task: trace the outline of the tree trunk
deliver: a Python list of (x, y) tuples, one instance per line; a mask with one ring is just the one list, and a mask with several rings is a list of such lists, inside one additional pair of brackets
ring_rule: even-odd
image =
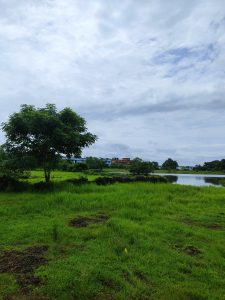
[(50, 181), (51, 171), (50, 169), (45, 167), (44, 169), (45, 181), (47, 183), (51, 182)]

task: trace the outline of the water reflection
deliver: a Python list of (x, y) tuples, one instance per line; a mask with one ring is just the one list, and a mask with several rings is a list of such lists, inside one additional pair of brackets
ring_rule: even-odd
[(204, 177), (205, 183), (209, 183), (213, 185), (221, 185), (225, 186), (225, 178), (213, 177)]
[(178, 176), (172, 175), (166, 175), (165, 177), (167, 178), (168, 182), (172, 183), (176, 183), (178, 180)]

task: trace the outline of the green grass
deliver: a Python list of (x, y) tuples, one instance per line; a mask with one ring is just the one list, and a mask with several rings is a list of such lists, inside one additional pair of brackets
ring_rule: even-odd
[(129, 168), (109, 168), (111, 167), (103, 169), (103, 171), (108, 173), (112, 172), (112, 173), (116, 172), (121, 173), (125, 173), (129, 172)]
[[(40, 245), (48, 245), (48, 264), (43, 266), (36, 270), (36, 275), (43, 279), (43, 285), (35, 287), (28, 295), (23, 293), (15, 280), (14, 274), (0, 273), (0, 299), (44, 299), (40, 297), (45, 295), (47, 299), (85, 299), (181, 299), (225, 299), (225, 189), (212, 187), (196, 187), (167, 184), (159, 184), (133, 183), (131, 184), (116, 184), (108, 186), (98, 186), (94, 184), (79, 186), (65, 185), (63, 188), (59, 186), (55, 192), (37, 193), (0, 193), (0, 254), (3, 250), (16, 249), (24, 249), (29, 246)], [(93, 224), (83, 228), (77, 228), (69, 226), (69, 221), (78, 216), (91, 216), (102, 212), (110, 217), (106, 222)], [(197, 255), (193, 256), (184, 249), (191, 246), (200, 251)], [(58, 180), (57, 172), (54, 179)], [(33, 175), (38, 176), (36, 171)]]
[[(56, 171), (52, 171), (51, 176), (52, 181), (57, 182), (75, 178), (84, 177), (86, 177), (91, 181), (100, 176), (100, 174), (98, 175), (92, 175), (87, 172), (87, 173), (78, 172), (74, 172)], [(32, 183), (40, 182), (41, 181), (45, 181), (44, 177), (44, 173), (43, 170), (36, 170), (31, 172), (31, 175), (28, 181)]]

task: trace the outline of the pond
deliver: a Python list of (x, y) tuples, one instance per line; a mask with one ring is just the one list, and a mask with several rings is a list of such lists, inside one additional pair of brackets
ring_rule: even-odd
[(225, 186), (225, 175), (215, 175), (195, 174), (180, 174), (162, 173), (155, 173), (155, 174), (167, 177), (170, 182), (173, 183), (184, 185), (203, 186)]

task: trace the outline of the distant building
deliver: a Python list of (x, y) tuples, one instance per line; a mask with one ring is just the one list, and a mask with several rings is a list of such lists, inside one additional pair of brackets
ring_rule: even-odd
[(116, 158), (112, 158), (112, 164), (117, 165), (122, 165), (126, 166), (130, 165), (131, 161), (131, 159), (129, 158), (124, 158), (120, 159), (115, 157)]
[(119, 163), (119, 158), (115, 157), (113, 158), (112, 159), (112, 164), (114, 165)]
[(129, 158), (122, 158), (120, 161), (121, 164), (126, 165), (130, 165), (131, 161), (131, 159)]
[(80, 158), (74, 157), (68, 158), (64, 156), (63, 155), (62, 160), (65, 160), (70, 161), (76, 163), (85, 163), (86, 162), (86, 158)]
[[(64, 156), (63, 155), (62, 160), (72, 161), (70, 162), (79, 163), (84, 163), (86, 162), (86, 158), (72, 157), (68, 158)], [(111, 166), (112, 163), (112, 159), (108, 158), (100, 158), (107, 166)]]
[(111, 166), (112, 164), (112, 159), (108, 158), (102, 158), (102, 159), (107, 166)]

